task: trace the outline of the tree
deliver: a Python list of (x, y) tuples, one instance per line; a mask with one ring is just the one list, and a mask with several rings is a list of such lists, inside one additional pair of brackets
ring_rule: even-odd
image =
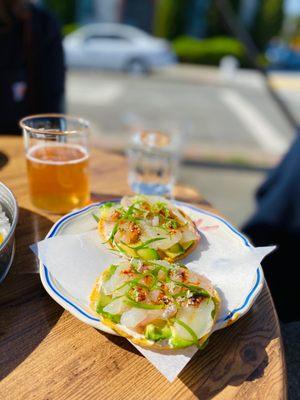
[(54, 12), (55, 15), (59, 18), (60, 22), (62, 25), (74, 23), (75, 19), (75, 14), (76, 0), (43, 0), (43, 4), (50, 10)]
[[(216, 0), (211, 0), (211, 3), (208, 12), (207, 18), (208, 32), (208, 36), (217, 36), (228, 35), (228, 27), (226, 26), (218, 8), (216, 4)], [(240, 1), (241, 0), (227, 0), (234, 11), (237, 15), (239, 13)]]
[(159, 37), (165, 38), (171, 40), (180, 35), (184, 33), (186, 0), (158, 0), (156, 5), (154, 27), (154, 34)]
[(257, 14), (252, 30), (251, 29), (252, 36), (257, 46), (260, 50), (264, 50), (266, 46), (272, 37), (278, 36), (281, 32), (282, 24), (283, 26), (284, 14), (283, 6), (284, 0), (261, 0), (258, 9)]

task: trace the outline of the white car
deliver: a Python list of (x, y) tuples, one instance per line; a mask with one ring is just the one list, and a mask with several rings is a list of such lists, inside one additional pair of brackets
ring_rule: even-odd
[(67, 66), (74, 67), (84, 67), (108, 69), (121, 70), (133, 73), (146, 73), (157, 67), (168, 65), (176, 62), (176, 58), (167, 41), (155, 38), (144, 32), (136, 28), (130, 26), (119, 24), (110, 24), (99, 23), (86, 25), (64, 38), (64, 47)]

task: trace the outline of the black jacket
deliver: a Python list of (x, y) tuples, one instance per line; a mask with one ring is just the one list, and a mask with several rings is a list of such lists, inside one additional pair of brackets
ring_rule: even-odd
[(14, 21), (8, 30), (0, 26), (0, 133), (21, 133), (17, 123), (21, 118), (29, 114), (62, 112), (65, 74), (63, 52), (60, 31), (57, 21), (44, 10), (38, 7), (31, 5), (28, 10), (27, 17)]
[(256, 246), (262, 246), (274, 244), (277, 245), (277, 249), (264, 260), (262, 264), (264, 269), (265, 276), (268, 283), (278, 312), (279, 318), (283, 321), (287, 321), (300, 320), (300, 308), (299, 304), (300, 286), (300, 280), (299, 275), (300, 267), (299, 262), (300, 234), (300, 136), (298, 135), (289, 151), (277, 168), (273, 170), (266, 181), (257, 192), (257, 210), (253, 216), (244, 228), (244, 232), (250, 237)]

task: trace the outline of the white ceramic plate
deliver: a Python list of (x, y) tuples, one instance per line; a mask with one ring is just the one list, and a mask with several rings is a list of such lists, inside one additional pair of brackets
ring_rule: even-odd
[[(81, 304), (67, 292), (61, 286), (55, 279), (48, 270), (46, 265), (40, 263), (40, 274), (42, 283), (49, 295), (59, 304), (80, 320), (106, 332), (116, 334), (104, 325), (101, 322), (87, 307)], [(227, 244), (231, 242), (239, 247), (243, 246), (252, 247), (248, 239), (235, 229), (232, 225), (222, 218), (206, 211), (181, 202), (175, 202), (179, 207), (183, 207), (186, 212), (195, 220), (200, 221), (200, 231), (203, 238), (205, 235), (205, 230), (220, 228), (220, 233)], [(102, 203), (95, 203), (84, 208), (66, 215), (54, 224), (52, 228), (46, 236), (48, 238), (58, 235), (73, 234), (77, 234), (89, 231), (95, 227), (95, 222), (92, 217)], [(244, 298), (240, 306), (228, 311), (227, 314), (220, 317), (217, 323), (216, 329), (220, 329), (229, 325), (245, 314), (251, 307), (254, 301), (262, 289), (264, 282), (263, 272), (260, 264), (256, 270), (256, 275), (251, 283), (251, 288)], [(201, 240), (200, 247), (206, 245)], [(203, 232), (201, 222), (204, 221)]]

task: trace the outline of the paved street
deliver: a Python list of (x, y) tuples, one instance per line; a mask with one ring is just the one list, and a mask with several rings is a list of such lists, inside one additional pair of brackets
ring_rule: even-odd
[[(132, 77), (127, 75), (86, 70), (69, 71), (67, 87), (67, 108), (70, 113), (84, 116), (92, 122), (94, 134), (103, 146), (112, 147), (121, 150), (125, 148), (129, 132), (128, 127), (138, 120), (148, 127), (158, 129), (172, 129), (175, 125), (183, 132), (186, 157), (194, 159), (202, 159), (213, 162), (223, 160), (232, 164), (274, 165), (289, 146), (293, 136), (292, 130), (277, 108), (267, 92), (261, 77), (256, 72), (240, 71), (233, 82), (221, 79), (218, 69), (189, 66), (177, 66), (146, 77)], [(242, 224), (254, 210), (253, 193), (265, 175), (261, 172), (244, 172), (233, 170), (185, 166), (181, 170), (180, 178), (184, 183), (194, 185), (237, 225)], [(274, 84), (288, 103), (300, 118), (300, 90), (290, 90), (295, 84), (275, 75)]]

